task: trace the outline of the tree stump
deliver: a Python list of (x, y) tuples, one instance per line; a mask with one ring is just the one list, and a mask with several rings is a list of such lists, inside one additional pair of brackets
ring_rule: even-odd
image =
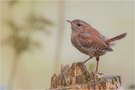
[(58, 75), (54, 74), (51, 78), (51, 83), (50, 90), (77, 90), (75, 89), (80, 90), (118, 90), (121, 86), (121, 77), (119, 76), (105, 76), (105, 75), (101, 73), (89, 72), (86, 67), (82, 62), (76, 62), (78, 63), (73, 63), (71, 66), (71, 68), (69, 65), (61, 66), (61, 71)]

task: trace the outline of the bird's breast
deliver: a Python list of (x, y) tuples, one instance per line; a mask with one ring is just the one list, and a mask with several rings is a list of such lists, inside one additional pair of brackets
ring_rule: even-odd
[(72, 45), (76, 48), (81, 52), (87, 55), (88, 55), (88, 51), (83, 49), (82, 45), (79, 43), (78, 35), (73, 33), (72, 32), (71, 39)]

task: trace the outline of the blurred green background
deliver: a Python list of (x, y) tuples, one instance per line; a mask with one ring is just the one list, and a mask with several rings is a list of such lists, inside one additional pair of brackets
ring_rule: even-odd
[[(124, 0), (126, 1), (120, 0), (1, 0), (0, 3), (1, 8), (0, 21), (1, 19), (0, 26), (0, 33), (1, 31), (0, 37), (1, 41), (0, 56), (0, 77), (1, 75), (0, 82), (0, 89), (14, 88), (15, 89), (48, 89), (50, 85), (50, 80), (53, 73), (58, 73), (60, 68), (61, 64), (70, 64), (74, 62), (82, 61), (88, 58), (88, 56), (84, 55), (72, 46), (70, 39), (71, 29), (70, 24), (66, 22), (66, 20), (81, 19), (87, 22), (97, 29), (100, 32), (104, 35), (109, 38), (122, 33), (127, 32), (127, 37), (122, 40), (118, 41), (113, 48), (115, 50), (111, 53), (107, 53), (106, 55), (102, 56), (100, 62), (99, 67), (99, 71), (107, 75), (122, 75), (122, 84), (125, 89), (133, 88), (134, 84), (134, 50), (134, 5), (133, 0)], [(94, 70), (96, 62), (94, 58), (87, 63), (88, 68)]]

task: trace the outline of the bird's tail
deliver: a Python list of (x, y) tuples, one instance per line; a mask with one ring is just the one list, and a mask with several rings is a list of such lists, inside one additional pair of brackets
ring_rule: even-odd
[(128, 34), (126, 33), (122, 33), (124, 34), (121, 34), (112, 38), (107, 40), (106, 43), (109, 44), (110, 44), (115, 41), (119, 40), (123, 38)]

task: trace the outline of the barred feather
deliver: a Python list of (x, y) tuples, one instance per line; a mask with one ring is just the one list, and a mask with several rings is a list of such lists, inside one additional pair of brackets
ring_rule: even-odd
[(127, 33), (123, 33), (123, 34), (117, 36), (110, 39), (106, 41), (107, 44), (111, 44), (113, 42), (117, 40), (119, 40), (123, 38), (127, 35)]

